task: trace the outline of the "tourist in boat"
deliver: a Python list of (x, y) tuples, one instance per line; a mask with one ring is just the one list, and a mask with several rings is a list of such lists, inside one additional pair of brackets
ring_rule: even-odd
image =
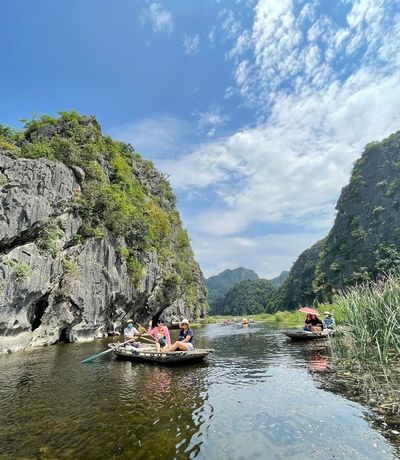
[(178, 350), (183, 351), (193, 351), (195, 347), (194, 344), (194, 334), (192, 329), (187, 319), (183, 319), (181, 322), (181, 328), (178, 340), (173, 344), (163, 350), (164, 351), (170, 352)]
[(335, 321), (335, 320), (332, 315), (329, 311), (325, 311), (327, 312), (324, 312), (325, 317), (323, 321), (324, 325), (326, 329), (334, 329), (336, 324)]
[(134, 345), (136, 344), (135, 340), (135, 336), (136, 336), (140, 337), (141, 335), (139, 331), (134, 327), (134, 323), (132, 319), (129, 319), (126, 326), (124, 330), (124, 338), (125, 342), (128, 341), (132, 344)]
[(304, 329), (305, 331), (316, 332), (322, 332), (324, 328), (324, 324), (322, 320), (316, 315), (311, 314), (307, 314), (305, 321)]
[(152, 328), (152, 320), (149, 321), (148, 333), (154, 337), (156, 341), (156, 351), (160, 351), (161, 348), (164, 352), (164, 349), (171, 345), (170, 333), (169, 332), (168, 327), (164, 324), (163, 320), (159, 319), (156, 327)]

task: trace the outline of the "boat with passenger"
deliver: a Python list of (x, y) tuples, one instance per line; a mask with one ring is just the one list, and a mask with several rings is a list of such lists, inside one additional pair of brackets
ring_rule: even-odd
[(113, 346), (113, 352), (118, 358), (132, 361), (166, 365), (176, 365), (185, 364), (203, 361), (208, 355), (214, 351), (213, 349), (195, 349), (192, 351), (176, 351), (170, 352), (156, 351), (155, 347), (147, 345), (143, 347), (125, 346)]
[(316, 332), (300, 330), (291, 330), (283, 331), (283, 333), (292, 340), (299, 341), (311, 340), (326, 339), (334, 335), (336, 331), (328, 329), (325, 329), (321, 332)]

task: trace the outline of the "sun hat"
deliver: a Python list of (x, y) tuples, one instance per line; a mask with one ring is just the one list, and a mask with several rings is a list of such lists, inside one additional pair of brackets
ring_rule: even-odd
[(324, 314), (324, 315), (328, 315), (331, 316), (331, 313), (329, 311), (325, 311)]
[(182, 319), (181, 324), (181, 325), (186, 324), (189, 326), (189, 321), (186, 319)]
[(132, 323), (133, 323), (135, 322), (131, 319), (130, 318), (127, 322), (127, 324)]

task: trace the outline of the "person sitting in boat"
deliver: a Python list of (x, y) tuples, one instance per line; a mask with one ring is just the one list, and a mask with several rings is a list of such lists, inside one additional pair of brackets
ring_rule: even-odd
[(140, 343), (135, 341), (135, 336), (141, 337), (141, 333), (134, 327), (134, 323), (132, 319), (127, 320), (127, 325), (124, 330), (124, 337), (125, 341), (129, 341), (130, 344), (135, 345)]
[(194, 342), (194, 334), (192, 329), (187, 319), (183, 319), (181, 322), (181, 328), (178, 340), (173, 344), (163, 350), (164, 351), (170, 352), (178, 350), (183, 351), (193, 351), (195, 347)]
[(322, 320), (316, 315), (311, 314), (307, 314), (305, 321), (304, 329), (305, 331), (316, 332), (322, 332), (324, 328), (324, 324)]
[(152, 328), (152, 320), (149, 321), (148, 333), (154, 337), (156, 341), (156, 351), (160, 351), (161, 348), (163, 350), (171, 344), (170, 334), (168, 328), (164, 323), (163, 320), (159, 319), (156, 327)]
[(324, 325), (326, 329), (334, 329), (336, 324), (335, 325), (335, 320), (332, 315), (329, 311), (325, 311), (327, 312), (324, 312), (325, 317), (323, 321)]

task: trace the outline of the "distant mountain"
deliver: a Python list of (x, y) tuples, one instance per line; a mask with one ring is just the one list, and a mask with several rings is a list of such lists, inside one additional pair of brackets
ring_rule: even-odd
[(234, 315), (232, 316), (250, 315), (267, 312), (271, 313), (275, 311), (277, 288), (272, 285), (271, 281), (264, 279), (258, 279), (254, 280), (246, 280), (239, 283), (229, 290), (226, 294), (215, 301), (212, 313), (218, 315)]
[(290, 272), (286, 270), (284, 272), (283, 270), (279, 276), (269, 280), (271, 282), (273, 286), (278, 287), (282, 285), (287, 279), (289, 275)]
[(252, 270), (240, 267), (232, 270), (227, 269), (220, 273), (205, 280), (205, 284), (207, 288), (208, 292), (208, 301), (211, 307), (211, 311), (213, 310), (213, 306), (217, 300), (223, 296), (232, 288), (237, 284), (243, 281), (248, 280), (255, 280), (259, 279), (258, 275)]

